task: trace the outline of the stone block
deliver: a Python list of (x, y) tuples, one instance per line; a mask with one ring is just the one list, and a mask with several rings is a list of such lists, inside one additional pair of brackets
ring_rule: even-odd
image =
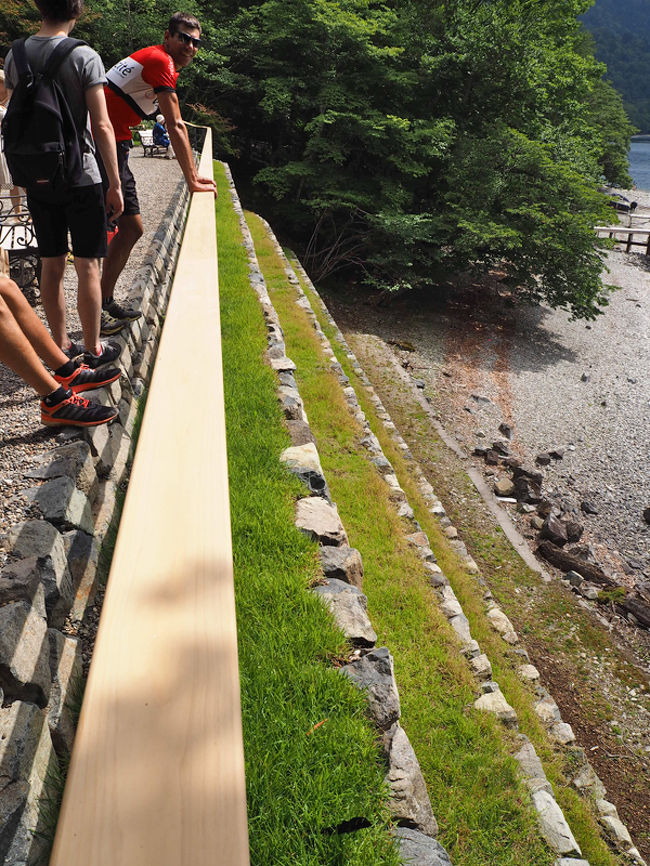
[(303, 445), (311, 442), (315, 444), (315, 439), (308, 424), (300, 420), (294, 420), (288, 419), (285, 421), (293, 446)]
[(410, 827), (396, 827), (393, 831), (399, 850), (402, 863), (406, 866), (451, 866), (451, 861), (446, 851), (438, 841)]
[(381, 730), (388, 730), (397, 722), (400, 716), (400, 701), (394, 676), (393, 661), (389, 651), (385, 646), (371, 651), (364, 656), (341, 668), (341, 673), (349, 677), (358, 688), (366, 692), (370, 715)]
[(314, 591), (327, 605), (333, 615), (338, 626), (343, 632), (346, 638), (356, 645), (367, 646), (374, 646), (377, 636), (372, 627), (367, 614), (367, 599), (360, 590), (341, 580), (328, 578), (324, 584), (314, 587)]
[(399, 724), (396, 724), (385, 736), (389, 768), (385, 780), (389, 788), (388, 808), (394, 821), (404, 822), (430, 836), (436, 836), (438, 828), (418, 761), (409, 739)]
[[(38, 567), (38, 557), (32, 556), (24, 559), (12, 561), (5, 566), (0, 574), (0, 606), (17, 601), (23, 601), (38, 608), (40, 601), (40, 609), (36, 610), (41, 616), (46, 617), (44, 598), (40, 580), (40, 573)], [(41, 592), (37, 593), (40, 587)]]
[(310, 537), (324, 545), (348, 545), (348, 538), (335, 506), (327, 503), (322, 497), (309, 497), (298, 500), (296, 504), (296, 527)]
[(539, 672), (533, 665), (529, 664), (519, 665), (518, 672), (519, 675), (522, 680), (531, 682), (539, 680), (540, 676)]
[(472, 639), (469, 624), (469, 622), (463, 613), (462, 615), (450, 617), (449, 622), (463, 646), (468, 646), (472, 644)]
[(581, 850), (570, 829), (559, 806), (555, 800), (547, 791), (540, 790), (532, 794), (533, 802), (537, 813), (540, 830), (551, 849), (562, 855), (576, 854), (581, 855)]
[(547, 695), (535, 703), (534, 708), (538, 716), (544, 724), (549, 724), (561, 721), (561, 716), (559, 708), (556, 703), (550, 695)]
[(498, 608), (495, 607), (487, 612), (487, 616), (495, 630), (499, 633), (506, 642), (512, 645), (518, 642), (518, 637), (511, 622), (505, 614)]
[(607, 834), (618, 847), (627, 847), (633, 844), (628, 830), (618, 817), (610, 815), (601, 815), (599, 819)]
[(553, 866), (590, 866), (589, 862), (583, 859), (570, 858), (566, 858), (562, 857), (564, 858), (559, 858), (554, 862)]
[(96, 572), (99, 556), (99, 546), (96, 538), (76, 529), (63, 535), (63, 539), (70, 573), (74, 587), (78, 587), (82, 582), (86, 580), (88, 575)]
[(447, 618), (450, 618), (463, 615), (462, 607), (458, 601), (452, 588), (448, 585), (444, 585), (440, 588), (439, 592), (441, 599), (440, 606), (443, 613)]
[(38, 557), (38, 566), (39, 578), (43, 587), (49, 621), (55, 627), (60, 626), (68, 612), (74, 593), (74, 585), (68, 567), (64, 542), (62, 536), (51, 523), (43, 520), (31, 520), (12, 526), (9, 532), (9, 540), (12, 556), (27, 560), (34, 556)]
[(320, 559), (323, 572), (326, 577), (341, 580), (361, 590), (363, 581), (363, 567), (361, 555), (358, 550), (345, 546), (336, 547), (330, 546), (323, 546), (320, 550)]
[(298, 391), (296, 388), (280, 385), (278, 388), (278, 398), (281, 404), (286, 419), (302, 421), (306, 421), (306, 417), (302, 400)]
[(317, 449), (315, 444), (310, 443), (298, 446), (292, 446), (284, 450), (280, 456), (280, 460), (287, 466), (290, 471), (298, 476), (307, 486), (312, 493), (321, 496), (330, 501), (330, 497)]
[(482, 653), (470, 660), (470, 666), (475, 676), (482, 680), (491, 679), (492, 675), (492, 670), (490, 661), (485, 653)]
[(531, 742), (526, 738), (524, 743), (515, 756), (527, 786), (532, 792), (543, 790), (552, 796), (553, 792), (544, 771), (540, 760)]
[(67, 637), (54, 628), (48, 631), (50, 652), (50, 669), (52, 684), (47, 710), (48, 722), (54, 747), (58, 755), (67, 755), (71, 753), (75, 732), (76, 719), (71, 704), (76, 689), (81, 691), (82, 675), (82, 659), (80, 642), (75, 638)]
[(515, 710), (508, 704), (502, 692), (497, 687), (497, 690), (483, 694), (474, 702), (474, 708), (482, 712), (489, 712), (493, 714), (508, 727), (515, 727), (517, 723), (517, 718)]
[(288, 357), (284, 356), (279, 358), (270, 358), (270, 367), (277, 372), (295, 371), (296, 367), (295, 363)]
[(0, 686), (7, 697), (25, 701), (31, 701), (42, 707), (46, 705), (50, 691), (51, 680), (49, 666), (49, 650), (46, 619), (36, 612), (37, 604), (33, 605), (20, 600), (0, 607)]
[(550, 734), (553, 739), (563, 745), (567, 745), (575, 741), (575, 735), (570, 725), (564, 722), (557, 722), (550, 728)]
[(37, 467), (25, 473), (26, 477), (35, 478), (43, 481), (63, 476), (69, 477), (74, 480), (76, 487), (92, 499), (97, 479), (93, 460), (89, 446), (86, 442), (79, 440), (46, 452)]
[(46, 481), (42, 486), (26, 491), (26, 496), (36, 504), (46, 520), (62, 530), (78, 528), (91, 533), (93, 532), (90, 504), (87, 497), (76, 487), (74, 481), (70, 478), (65, 476)]
[(45, 861), (48, 846), (46, 840), (37, 832), (42, 829), (40, 818), (39, 799), (44, 796), (48, 771), (57, 764), (44, 712), (33, 704), (16, 701), (9, 707), (0, 709), (0, 850), (4, 856), (3, 863), (12, 866), (26, 866)]
[(116, 421), (109, 425), (102, 425), (85, 431), (92, 451), (96, 458), (96, 471), (99, 478), (105, 478), (111, 475), (114, 480), (119, 480), (118, 476), (123, 472), (128, 456), (128, 451), (130, 444), (130, 440), (121, 424)]

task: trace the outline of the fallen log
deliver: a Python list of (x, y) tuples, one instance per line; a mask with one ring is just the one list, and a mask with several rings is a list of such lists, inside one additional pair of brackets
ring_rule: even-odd
[(619, 612), (628, 613), (632, 614), (640, 625), (645, 629), (650, 630), (650, 605), (638, 598), (628, 596), (623, 600), (616, 602), (616, 607)]
[(558, 568), (566, 572), (572, 570), (577, 572), (586, 580), (599, 585), (616, 589), (622, 589), (625, 593), (625, 597), (620, 599), (612, 599), (617, 611), (624, 616), (629, 613), (633, 615), (641, 627), (650, 630), (650, 604), (637, 594), (632, 595), (630, 590), (620, 585), (597, 566), (584, 560), (577, 556), (557, 547), (549, 541), (542, 541), (536, 549), (539, 555)]
[(613, 587), (620, 586), (615, 580), (607, 575), (597, 566), (585, 560), (558, 547), (548, 540), (540, 542), (537, 550), (538, 554), (553, 565), (566, 572), (572, 570), (577, 572), (586, 580), (599, 585)]

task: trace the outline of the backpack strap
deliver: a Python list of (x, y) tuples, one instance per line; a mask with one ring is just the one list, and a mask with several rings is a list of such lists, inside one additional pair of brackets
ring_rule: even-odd
[(82, 40), (65, 37), (53, 50), (42, 72), (43, 77), (53, 78), (62, 61), (78, 46), (88, 44)]
[(11, 48), (13, 60), (15, 64), (19, 79), (27, 78), (30, 84), (33, 80), (33, 73), (27, 57), (25, 46), (26, 39), (22, 38), (14, 41)]

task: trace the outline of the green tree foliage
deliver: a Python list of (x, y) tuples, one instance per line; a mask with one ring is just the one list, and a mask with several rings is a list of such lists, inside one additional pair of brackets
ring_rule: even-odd
[(593, 36), (596, 57), (607, 65), (607, 77), (622, 96), (625, 109), (633, 125), (642, 133), (650, 133), (650, 96), (648, 88), (648, 79), (650, 75), (650, 5), (644, 0), (596, 0), (592, 8), (587, 11), (583, 18), (584, 24)]
[[(517, 296), (562, 307), (579, 317), (594, 317), (608, 297), (600, 281), (601, 253), (592, 226), (610, 218), (596, 189), (602, 178), (627, 183), (626, 156), (630, 129), (617, 95), (605, 81), (578, 21), (590, 0), (293, 0), (195, 1), (190, 8), (203, 21), (206, 46), (182, 76), (183, 97), (203, 118), (211, 116), (222, 155), (236, 154), (235, 169), (241, 183), (250, 179), (275, 223), (298, 243), (315, 277), (353, 272), (381, 290), (434, 287), (442, 277), (461, 270), (482, 273), (498, 268)], [(127, 51), (159, 39), (171, 9), (166, 0), (95, 0), (85, 25), (88, 38), (110, 63)]]
[(579, 0), (449, 0), (445, 2), (414, 0), (379, 4), (365, 0), (297, 2), (289, 4), (270, 0), (241, 6), (230, 19), (222, 42), (227, 59), (220, 73), (225, 89), (232, 94), (231, 115), (237, 128), (242, 164), (275, 200), (274, 211), (293, 235), (303, 239), (309, 265), (320, 277), (351, 265), (364, 271), (367, 280), (382, 289), (431, 287), (443, 273), (471, 269), (479, 273), (498, 267), (521, 296), (567, 308), (576, 316), (592, 317), (608, 298), (600, 282), (601, 258), (592, 225), (606, 218), (595, 189), (604, 174), (613, 180), (626, 180), (627, 125), (616, 94), (602, 82), (603, 69), (585, 47), (577, 17), (589, 5)]

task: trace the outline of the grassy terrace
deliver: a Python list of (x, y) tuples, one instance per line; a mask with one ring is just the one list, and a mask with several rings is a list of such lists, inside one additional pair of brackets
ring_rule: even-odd
[[(258, 302), (249, 285), (247, 264), (238, 226), (221, 167), (217, 166), (219, 183), (218, 222), (229, 467), (247, 777), (251, 864), (398, 864), (389, 839), (382, 766), (373, 728), (365, 718), (363, 698), (331, 663), (346, 653), (345, 643), (318, 600), (307, 591), (317, 574), (316, 546), (304, 538), (293, 526), (294, 500), (301, 494), (300, 484), (279, 465), (279, 453), (290, 444), (275, 393), (274, 373), (261, 362), (267, 338)], [(372, 826), (356, 833), (339, 834), (336, 829), (343, 821), (364, 816)]]
[[(289, 443), (276, 401), (274, 376), (262, 361), (267, 338), (256, 298), (248, 286), (246, 259), (220, 166), (218, 219), (230, 474), (252, 857), (252, 863), (394, 863), (394, 855), (386, 845), (380, 764), (372, 730), (363, 721), (363, 702), (342, 683), (332, 663), (346, 655), (346, 647), (320, 606), (305, 590), (317, 574), (315, 549), (293, 529), (293, 501), (305, 491), (279, 466), (278, 455)], [(298, 365), (297, 377), (328, 482), (353, 546), (361, 550), (365, 571), (364, 587), (379, 645), (387, 645), (393, 654), (402, 707), (402, 723), (418, 755), (440, 827), (440, 838), (457, 866), (548, 864), (555, 859), (539, 835), (528, 792), (521, 785), (512, 756), (516, 740), (493, 719), (470, 709), (478, 692), (450, 629), (438, 610), (419, 561), (404, 538), (411, 529), (396, 516), (385, 485), (360, 444), (361, 429), (351, 416), (311, 326), (257, 217), (248, 216), (258, 258), (284, 329), (288, 354)], [(486, 623), (476, 581), (464, 571), (420, 499), (402, 456), (384, 432), (351, 369), (346, 368), (364, 410), (394, 467), (425, 531), (470, 620), (472, 632), (492, 660), (495, 677), (519, 715), (520, 727), (534, 742), (585, 856), (595, 866), (619, 863), (602, 842), (590, 812), (567, 786), (566, 758), (552, 749), (532, 709), (531, 693), (514, 674), (516, 660)], [(324, 831), (359, 815), (372, 821), (372, 828), (340, 837)], [(306, 734), (321, 720), (328, 720), (310, 735)]]

